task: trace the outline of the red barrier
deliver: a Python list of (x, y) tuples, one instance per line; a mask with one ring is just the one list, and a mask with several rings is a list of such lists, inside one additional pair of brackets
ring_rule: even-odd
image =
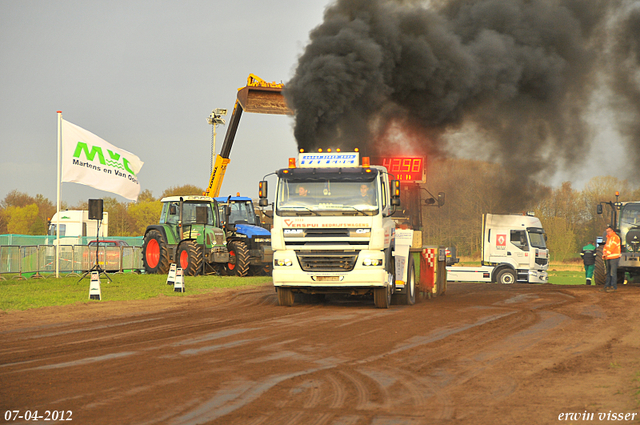
[(420, 278), (420, 285), (424, 291), (432, 292), (435, 285), (436, 277), (437, 253), (437, 248), (427, 248), (422, 250), (421, 255)]

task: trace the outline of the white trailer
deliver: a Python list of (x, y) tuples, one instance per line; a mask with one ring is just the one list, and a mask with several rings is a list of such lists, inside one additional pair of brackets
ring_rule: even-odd
[(547, 274), (549, 254), (546, 244), (546, 236), (540, 220), (531, 214), (487, 214), (483, 216), (482, 241), (482, 262), (480, 267), (471, 267), (453, 266), (447, 267), (447, 275), (448, 281), (468, 282), (495, 282), (503, 284), (509, 284), (517, 282), (534, 283), (545, 283), (549, 280)]

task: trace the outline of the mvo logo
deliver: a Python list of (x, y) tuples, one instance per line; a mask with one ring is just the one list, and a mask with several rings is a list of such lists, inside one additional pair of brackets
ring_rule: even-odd
[(90, 151), (87, 143), (78, 141), (73, 157), (75, 158), (79, 158), (83, 152), (87, 160), (93, 162), (97, 154), (98, 160), (102, 165), (120, 169), (121, 170), (125, 170), (135, 176), (135, 175), (130, 166), (130, 161), (120, 154), (107, 149), (108, 157), (106, 159), (101, 146), (92, 146)]

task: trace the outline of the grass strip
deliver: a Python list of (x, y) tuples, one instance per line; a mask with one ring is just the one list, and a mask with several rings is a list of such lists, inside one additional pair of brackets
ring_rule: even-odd
[[(100, 287), (102, 300), (142, 300), (162, 296), (172, 296), (179, 297), (209, 292), (215, 289), (262, 285), (271, 281), (271, 277), (232, 277), (210, 276), (185, 277), (185, 293), (174, 292), (173, 285), (166, 285), (167, 275), (154, 275), (127, 273), (125, 274), (109, 274), (112, 283), (102, 274)], [(20, 280), (14, 279), (0, 280), (0, 311), (22, 310), (50, 306), (61, 306), (79, 303), (100, 302), (93, 300), (89, 300), (90, 275), (81, 280), (79, 276), (74, 275), (57, 278), (50, 277), (45, 279), (26, 279)]]

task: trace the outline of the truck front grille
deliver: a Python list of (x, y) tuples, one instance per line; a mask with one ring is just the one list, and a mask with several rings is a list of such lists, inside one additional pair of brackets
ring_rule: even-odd
[(299, 263), (303, 271), (310, 272), (345, 272), (350, 271), (354, 268), (358, 255), (356, 252), (352, 253), (325, 251), (316, 252), (302, 251), (297, 254)]
[(546, 265), (548, 263), (548, 259), (546, 258), (536, 258), (535, 262), (539, 265)]
[(322, 228), (318, 229), (314, 228), (309, 228), (305, 230), (305, 237), (316, 238), (322, 237), (327, 238), (338, 238), (340, 237), (347, 238), (350, 236), (350, 232), (348, 228)]

